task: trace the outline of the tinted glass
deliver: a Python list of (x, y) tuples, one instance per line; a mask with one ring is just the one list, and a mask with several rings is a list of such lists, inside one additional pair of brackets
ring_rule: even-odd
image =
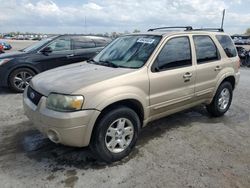
[(220, 43), (225, 52), (228, 57), (233, 57), (237, 56), (237, 52), (235, 47), (230, 37), (226, 35), (216, 35), (216, 37)]
[(57, 51), (62, 51), (71, 50), (71, 42), (70, 38), (60, 38), (55, 40), (50, 44), (47, 46), (50, 47), (52, 51), (52, 52)]
[(193, 39), (194, 39), (195, 47), (196, 51), (197, 61), (198, 64), (205, 63), (209, 61), (211, 61), (218, 60), (219, 58), (216, 46), (215, 45), (211, 38), (208, 36), (194, 36)]
[(174, 38), (169, 40), (163, 48), (157, 58), (156, 62), (158, 65), (159, 70), (162, 70), (175, 68), (187, 66), (191, 66), (192, 65), (191, 56), (191, 52), (190, 43), (188, 37), (177, 37), (179, 38)]
[(73, 44), (74, 48), (75, 49), (79, 49), (94, 48), (95, 46), (95, 45), (94, 41), (85, 37), (74, 37), (73, 41), (74, 45)]

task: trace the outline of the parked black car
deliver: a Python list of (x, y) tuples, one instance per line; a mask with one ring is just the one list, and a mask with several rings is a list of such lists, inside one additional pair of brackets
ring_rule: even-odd
[(9, 53), (0, 55), (0, 86), (5, 87), (9, 87), (13, 90), (17, 92), (23, 92), (23, 91), (33, 76), (39, 73), (56, 67), (78, 62), (90, 59), (94, 56), (106, 46), (112, 40), (104, 37), (93, 36), (71, 35), (60, 35), (43, 40), (38, 42), (31, 46), (17, 52)]

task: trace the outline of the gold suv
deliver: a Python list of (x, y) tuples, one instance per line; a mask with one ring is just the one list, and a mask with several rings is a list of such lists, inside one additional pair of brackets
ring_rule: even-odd
[(233, 91), (239, 80), (239, 58), (235, 47), (230, 37), (221, 30), (215, 31), (193, 29), (185, 26), (184, 31), (165, 31), (170, 28), (158, 28), (149, 30), (148, 32), (123, 36), (116, 39), (108, 45), (94, 58), (88, 61), (57, 68), (40, 74), (33, 78), (24, 93), (24, 105), (25, 113), (38, 129), (43, 133), (53, 142), (70, 146), (81, 147), (89, 145), (99, 159), (110, 162), (119, 160), (128, 155), (136, 143), (141, 128), (149, 122), (179, 111), (201, 104), (206, 105), (209, 113), (213, 116), (222, 116), (229, 109), (233, 95)]

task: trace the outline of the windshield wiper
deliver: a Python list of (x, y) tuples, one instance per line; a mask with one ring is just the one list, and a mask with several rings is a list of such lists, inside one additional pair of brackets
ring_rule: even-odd
[(100, 60), (99, 62), (104, 65), (115, 68), (117, 68), (121, 66), (117, 65), (110, 61), (106, 60)]
[(95, 64), (100, 64), (98, 62), (93, 59), (89, 59), (88, 61), (87, 59), (87, 63), (89, 63), (93, 62)]

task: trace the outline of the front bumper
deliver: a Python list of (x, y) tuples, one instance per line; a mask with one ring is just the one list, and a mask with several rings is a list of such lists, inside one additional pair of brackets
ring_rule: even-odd
[(40, 100), (37, 106), (33, 103), (31, 101), (27, 96), (27, 88), (24, 93), (23, 99), (23, 103), (24, 109), (26, 115), (32, 122), (37, 129), (48, 137), (51, 141), (65, 145), (77, 147), (83, 147), (89, 144), (93, 128), (96, 120), (100, 112), (96, 110), (85, 110), (74, 112), (67, 113), (65, 112), (57, 112), (46, 108), (46, 97), (43, 96)]
[(8, 73), (7, 70), (8, 72), (8, 70), (0, 66), (0, 87), (7, 87), (8, 85), (7, 77)]

